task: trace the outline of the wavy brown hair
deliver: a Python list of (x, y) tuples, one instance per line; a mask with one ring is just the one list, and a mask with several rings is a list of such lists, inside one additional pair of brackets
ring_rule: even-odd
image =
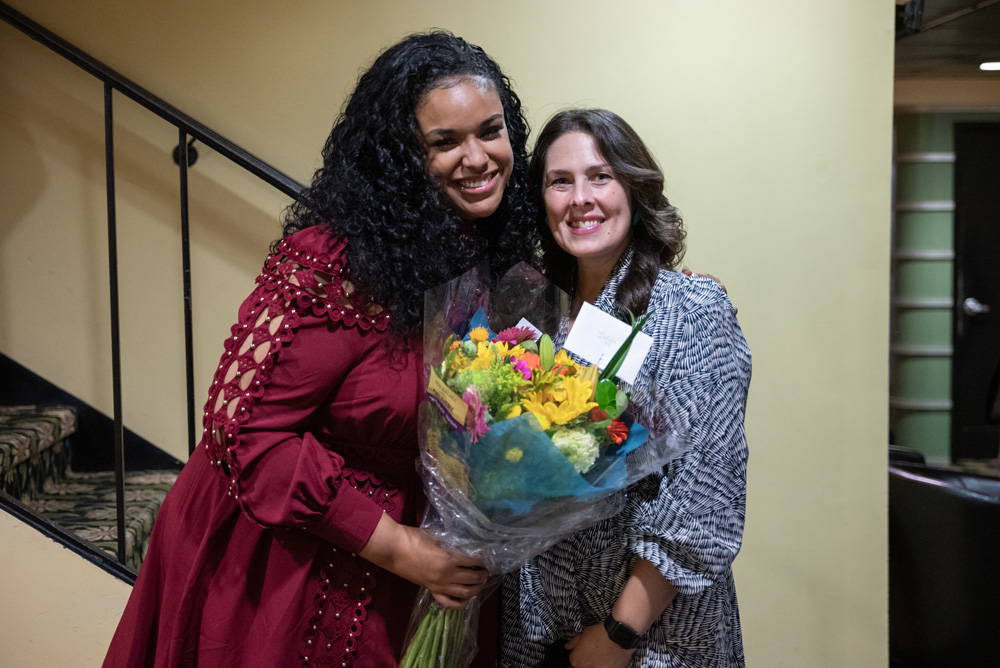
[[(601, 155), (628, 192), (634, 222), (631, 231), (631, 247), (634, 251), (633, 259), (617, 290), (616, 301), (636, 314), (645, 312), (660, 268), (675, 269), (683, 256), (685, 232), (681, 216), (665, 195), (663, 174), (647, 147), (632, 127), (614, 112), (601, 109), (573, 109), (559, 112), (549, 120), (539, 134), (529, 168), (529, 177), (535, 197), (535, 205), (544, 212), (543, 181), (547, 152), (557, 139), (570, 132), (582, 132), (593, 138)], [(576, 271), (575, 259), (557, 245), (549, 232), (545, 218), (540, 216), (540, 231), (545, 265), (552, 279), (568, 290), (572, 290)]]

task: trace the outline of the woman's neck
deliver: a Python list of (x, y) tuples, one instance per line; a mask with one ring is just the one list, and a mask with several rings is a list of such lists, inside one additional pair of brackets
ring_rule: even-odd
[(579, 259), (577, 261), (576, 282), (574, 288), (571, 318), (575, 320), (583, 302), (595, 303), (619, 258), (615, 258), (614, 262), (597, 264)]

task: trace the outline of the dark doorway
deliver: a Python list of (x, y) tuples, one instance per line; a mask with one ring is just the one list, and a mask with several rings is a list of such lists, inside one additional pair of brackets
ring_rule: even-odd
[(988, 458), (997, 456), (1000, 443), (1000, 426), (991, 420), (991, 409), (1000, 381), (1000, 123), (958, 123), (954, 125), (955, 167), (955, 273), (954, 280), (955, 300), (953, 335), (951, 459)]

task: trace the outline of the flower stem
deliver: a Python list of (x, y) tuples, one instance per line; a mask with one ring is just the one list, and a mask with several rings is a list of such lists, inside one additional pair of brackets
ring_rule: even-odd
[(452, 666), (457, 666), (461, 660), (465, 643), (466, 634), (468, 633), (467, 614), (466, 610), (455, 610), (453, 616), (453, 624), (450, 644), (453, 649), (452, 658)]
[(427, 632), (418, 657), (418, 668), (430, 668), (433, 664), (433, 658), (431, 654), (433, 639), (438, 634), (438, 627), (441, 610), (432, 605), (428, 614), (431, 619)]
[(443, 640), (440, 654), (441, 666), (445, 668), (449, 666), (452, 659), (453, 649), (453, 644), (451, 638), (451, 633), (453, 622), (453, 616), (448, 610), (444, 617), (444, 623), (442, 633)]
[(426, 640), (429, 626), (431, 622), (431, 611), (434, 609), (432, 605), (425, 613), (413, 637), (408, 644), (401, 661), (399, 668), (419, 668), (417, 661), (420, 651)]
[(447, 611), (439, 611), (436, 617), (430, 644), (429, 660), (427, 664), (427, 668), (438, 666), (439, 651), (441, 647), (444, 625), (444, 620), (447, 615)]

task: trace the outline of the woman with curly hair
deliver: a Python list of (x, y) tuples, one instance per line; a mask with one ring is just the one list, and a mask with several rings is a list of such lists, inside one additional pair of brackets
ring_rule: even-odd
[(107, 656), (104, 666), (332, 666), (383, 667), (396, 665), (417, 587), (427, 587), (443, 607), (460, 607), (481, 590), (487, 576), (479, 561), (446, 552), (415, 525), (423, 493), (413, 465), (417, 454), (417, 408), (423, 395), (420, 332), (423, 291), (454, 277), (488, 256), (497, 270), (513, 264), (536, 246), (526, 176), (526, 124), (509, 80), (482, 49), (446, 32), (411, 35), (382, 53), (360, 79), (323, 148), (323, 166), (286, 215), (285, 236), (275, 243), (252, 293), (241, 306), (208, 395), (202, 439), (161, 509), (145, 561)]
[(649, 476), (628, 489), (624, 511), (577, 533), (532, 560), (504, 582), (502, 665), (506, 667), (599, 668), (737, 668), (745, 665), (731, 564), (740, 548), (744, 520), (747, 449), (743, 421), (750, 371), (750, 353), (723, 288), (713, 279), (692, 277), (673, 271), (684, 250), (682, 220), (663, 192), (664, 176), (643, 142), (626, 121), (606, 110), (570, 110), (553, 116), (538, 137), (530, 168), (530, 181), (547, 216), (546, 262), (553, 277), (561, 280), (573, 295), (571, 317), (575, 318), (586, 300), (611, 315), (650, 314), (642, 328), (654, 341), (630, 391), (635, 419), (657, 433), (682, 424), (690, 448), (659, 475)]

